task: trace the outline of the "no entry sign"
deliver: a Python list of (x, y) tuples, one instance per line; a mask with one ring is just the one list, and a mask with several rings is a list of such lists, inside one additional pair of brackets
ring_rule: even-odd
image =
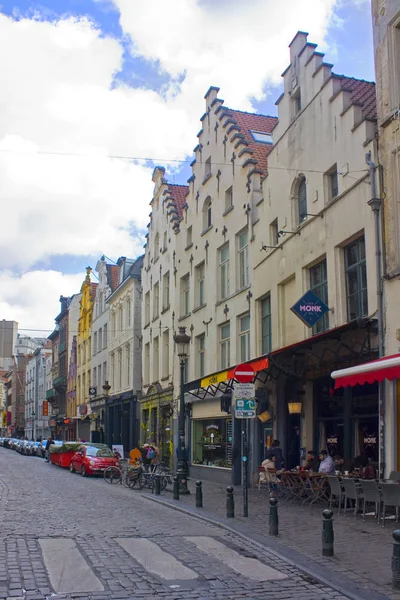
[(253, 367), (248, 364), (240, 364), (235, 368), (234, 372), (234, 376), (236, 380), (240, 383), (250, 383), (253, 381), (255, 373)]

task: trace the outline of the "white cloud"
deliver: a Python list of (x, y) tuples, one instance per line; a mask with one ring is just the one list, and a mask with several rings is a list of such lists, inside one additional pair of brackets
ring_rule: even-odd
[[(7, 270), (0, 273), (0, 317), (18, 319), (24, 327), (45, 322), (48, 328), (57, 312), (59, 295), (71, 293), (81, 280), (53, 272), (27, 272), (35, 262), (56, 254), (134, 256), (141, 252), (143, 240), (132, 239), (129, 234), (131, 222), (143, 229), (147, 222), (152, 191), (151, 170), (140, 164), (103, 157), (109, 155), (179, 159), (192, 152), (204, 106), (203, 95), (210, 85), (218, 85), (227, 105), (242, 109), (251, 109), (250, 97), (263, 98), (267, 84), (277, 84), (288, 61), (288, 44), (298, 29), (307, 28), (312, 42), (323, 43), (336, 0), (287, 0), (283, 3), (267, 0), (232, 1), (223, 3), (197, 0), (150, 0), (113, 0), (120, 13), (121, 26), (132, 41), (132, 52), (157, 64), (171, 77), (171, 81), (160, 93), (147, 89), (135, 89), (123, 84), (115, 84), (115, 75), (121, 70), (123, 49), (119, 41), (104, 34), (86, 18), (69, 18), (43, 22), (38, 17), (14, 19), (0, 13), (0, 55), (8, 58), (0, 62), (0, 195), (2, 222), (0, 241), (1, 268), (26, 273), (14, 279)], [(80, 154), (85, 156), (50, 156), (50, 152)], [(25, 294), (24, 304), (19, 301), (18, 290)]]
[(28, 330), (32, 329), (39, 335), (46, 337), (54, 325), (54, 318), (60, 311), (59, 295), (68, 296), (78, 292), (86, 274), (66, 275), (56, 271), (32, 271), (21, 276), (17, 276), (8, 271), (2, 271), (0, 275), (0, 312), (1, 318), (18, 321), (21, 332), (30, 335)]

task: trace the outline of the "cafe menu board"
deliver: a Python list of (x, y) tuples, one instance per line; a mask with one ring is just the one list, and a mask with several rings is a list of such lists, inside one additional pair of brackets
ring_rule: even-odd
[(231, 466), (232, 464), (232, 450), (233, 446), (232, 445), (233, 439), (232, 434), (233, 436), (232, 429), (232, 419), (227, 419), (226, 424), (226, 460), (227, 466)]

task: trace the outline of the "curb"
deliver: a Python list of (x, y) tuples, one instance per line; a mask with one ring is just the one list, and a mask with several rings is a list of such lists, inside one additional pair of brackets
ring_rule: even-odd
[(330, 569), (297, 551), (283, 546), (274, 540), (258, 534), (249, 534), (243, 531), (241, 525), (228, 524), (221, 519), (212, 515), (204, 514), (203, 509), (199, 509), (189, 506), (184, 507), (174, 500), (170, 501), (156, 497), (152, 494), (145, 492), (143, 496), (161, 505), (201, 520), (210, 525), (216, 526), (240, 537), (246, 541), (266, 550), (278, 558), (296, 568), (306, 575), (331, 588), (352, 600), (391, 600), (388, 596), (361, 586), (342, 574), (336, 573)]

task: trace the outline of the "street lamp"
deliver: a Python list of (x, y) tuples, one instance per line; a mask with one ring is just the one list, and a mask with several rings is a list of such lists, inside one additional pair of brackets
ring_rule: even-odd
[(180, 396), (179, 419), (179, 445), (178, 464), (177, 475), (179, 479), (180, 494), (188, 494), (190, 493), (187, 487), (188, 467), (186, 458), (185, 435), (185, 417), (184, 394), (184, 375), (187, 358), (188, 358), (189, 346), (191, 339), (186, 333), (186, 327), (179, 327), (179, 333), (174, 335), (174, 340), (177, 347), (180, 364)]

